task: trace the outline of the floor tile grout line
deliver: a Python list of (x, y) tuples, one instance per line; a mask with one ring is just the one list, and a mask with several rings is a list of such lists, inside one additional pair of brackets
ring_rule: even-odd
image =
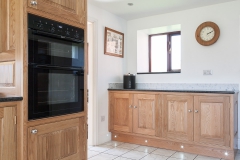
[[(99, 147), (100, 145), (104, 145), (113, 147), (114, 148), (110, 148), (104, 151), (98, 152), (100, 151), (91, 150), (92, 147), (88, 148), (89, 151), (97, 152), (99, 153), (95, 155), (88, 158), (89, 159), (104, 153), (105, 154), (111, 155), (114, 156), (118, 156), (113, 159), (117, 159), (118, 157), (123, 158), (127, 158), (125, 159), (133, 160), (125, 157), (122, 157), (122, 155), (126, 154), (132, 151), (136, 151), (144, 153), (147, 153), (147, 155), (143, 156), (140, 160), (147, 156), (151, 154), (158, 149), (165, 149), (163, 148), (157, 148), (154, 150), (150, 152), (144, 152), (136, 150), (134, 149), (137, 149), (139, 147), (151, 147), (149, 146), (139, 145), (136, 147), (131, 149), (119, 147), (120, 146), (124, 144), (125, 144), (127, 143), (123, 143), (121, 144), (116, 146), (114, 145), (107, 145), (105, 144), (95, 145)], [(106, 152), (112, 149), (114, 149), (115, 148), (119, 148), (128, 150), (128, 151), (120, 155), (116, 155), (105, 153)], [(174, 157), (172, 157), (174, 154), (178, 152), (179, 151), (175, 151), (171, 156), (166, 159), (173, 158), (179, 159), (178, 158)], [(194, 160), (200, 155), (196, 155), (196, 157), (192, 160)], [(160, 155), (158, 154), (153, 154), (156, 155)], [(222, 160), (224, 159), (220, 159), (218, 160)], [(133, 143), (128, 143), (131, 144)], [(214, 158), (216, 157), (211, 157)], [(185, 153), (184, 151), (183, 153)], [(162, 156), (161, 154), (160, 156)], [(165, 157), (167, 157), (166, 155)]]
[(100, 153), (98, 154), (88, 158), (86, 159), (89, 159), (96, 156), (102, 154)]

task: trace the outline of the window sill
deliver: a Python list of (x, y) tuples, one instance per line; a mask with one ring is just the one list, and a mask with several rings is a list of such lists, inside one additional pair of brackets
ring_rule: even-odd
[(161, 72), (146, 72), (136, 73), (139, 74), (166, 74), (177, 73), (181, 73), (181, 70), (178, 70), (176, 71)]

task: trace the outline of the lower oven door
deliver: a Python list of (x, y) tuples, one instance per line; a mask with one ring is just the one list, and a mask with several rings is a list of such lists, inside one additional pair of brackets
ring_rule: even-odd
[(45, 66), (33, 65), (29, 65), (28, 80), (28, 110), (29, 120), (60, 115), (63, 115), (73, 113), (80, 112), (84, 110), (84, 72), (82, 69), (74, 68), (65, 68)]

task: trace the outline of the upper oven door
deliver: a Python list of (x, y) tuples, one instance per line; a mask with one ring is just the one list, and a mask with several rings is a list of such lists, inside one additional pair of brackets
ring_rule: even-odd
[(76, 67), (84, 67), (84, 43), (73, 39), (62, 36), (41, 31), (34, 30), (32, 29), (28, 29), (28, 48), (29, 64), (40, 64), (57, 66)]

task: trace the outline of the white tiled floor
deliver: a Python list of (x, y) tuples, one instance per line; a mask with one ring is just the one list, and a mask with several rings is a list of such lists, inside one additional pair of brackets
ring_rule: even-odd
[[(219, 160), (221, 159), (211, 157), (207, 157), (188, 153), (180, 152), (169, 150), (151, 147), (137, 145), (135, 144), (124, 143), (120, 142), (111, 141), (98, 146), (89, 146), (88, 149), (88, 159), (91, 160)], [(235, 160), (240, 160), (240, 151), (239, 151), (237, 156), (236, 156)]]

